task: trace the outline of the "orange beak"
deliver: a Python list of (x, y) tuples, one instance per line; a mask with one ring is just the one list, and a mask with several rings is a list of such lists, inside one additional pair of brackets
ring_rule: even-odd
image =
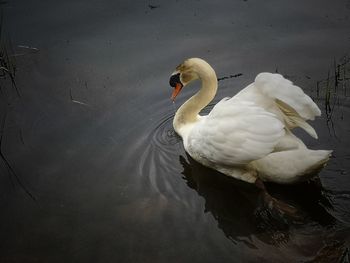
[(176, 97), (180, 92), (183, 86), (181, 83), (176, 83), (176, 85), (172, 94), (171, 99), (173, 101), (174, 101)]

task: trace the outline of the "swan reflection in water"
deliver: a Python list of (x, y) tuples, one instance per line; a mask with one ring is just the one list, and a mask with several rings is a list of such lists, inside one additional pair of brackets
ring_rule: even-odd
[(333, 242), (339, 242), (339, 246), (337, 246), (329, 253), (329, 247), (323, 248), (321, 236), (328, 236), (332, 232), (326, 233), (322, 229), (329, 229), (336, 226), (337, 221), (327, 210), (332, 210), (333, 208), (331, 203), (327, 197), (319, 179), (291, 186), (284, 186), (273, 184), (267, 184), (268, 190), (277, 198), (293, 206), (297, 209), (297, 214), (293, 217), (279, 213), (280, 211), (269, 208), (263, 199), (264, 192), (249, 184), (226, 176), (214, 170), (205, 167), (199, 164), (188, 155), (179, 157), (180, 162), (183, 167), (183, 177), (189, 187), (193, 189), (201, 196), (205, 199), (205, 212), (211, 213), (218, 223), (218, 226), (233, 243), (242, 242), (251, 248), (257, 248), (257, 243), (263, 243), (273, 245), (278, 247), (289, 242), (292, 235), (296, 234), (299, 229), (302, 233), (306, 227), (313, 228), (314, 232), (307, 235), (311, 240), (310, 247), (317, 251), (319, 246), (321, 252), (326, 249), (328, 254), (342, 254), (344, 249), (344, 242), (336, 240)]

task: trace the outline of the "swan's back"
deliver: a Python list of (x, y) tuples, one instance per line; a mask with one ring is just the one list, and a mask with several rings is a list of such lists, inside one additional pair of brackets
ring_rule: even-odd
[(224, 99), (218, 103), (206, 117), (201, 118), (199, 122), (194, 125), (187, 138), (184, 138), (185, 146), (190, 154), (200, 154), (199, 158), (204, 158), (211, 163), (221, 164), (227, 166), (247, 164), (252, 161), (263, 157), (272, 152), (279, 141), (285, 134), (283, 123), (273, 114), (265, 110), (251, 101), (244, 101), (236, 98), (228, 99)]

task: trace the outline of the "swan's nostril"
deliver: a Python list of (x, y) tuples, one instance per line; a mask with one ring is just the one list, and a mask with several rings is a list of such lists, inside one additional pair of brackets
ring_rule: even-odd
[(177, 82), (178, 83), (182, 84), (180, 80), (180, 73), (178, 73), (176, 74), (171, 76), (169, 82), (170, 86), (172, 87), (176, 87)]

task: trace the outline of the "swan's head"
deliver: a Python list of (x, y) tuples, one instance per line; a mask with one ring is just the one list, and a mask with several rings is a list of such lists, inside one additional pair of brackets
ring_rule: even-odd
[(169, 81), (170, 86), (174, 88), (171, 98), (174, 101), (176, 97), (180, 92), (182, 88), (191, 82), (197, 79), (201, 78), (201, 76), (206, 69), (213, 71), (213, 70), (209, 64), (202, 59), (198, 58), (192, 58), (185, 60), (183, 63), (176, 67), (176, 69), (172, 74)]

